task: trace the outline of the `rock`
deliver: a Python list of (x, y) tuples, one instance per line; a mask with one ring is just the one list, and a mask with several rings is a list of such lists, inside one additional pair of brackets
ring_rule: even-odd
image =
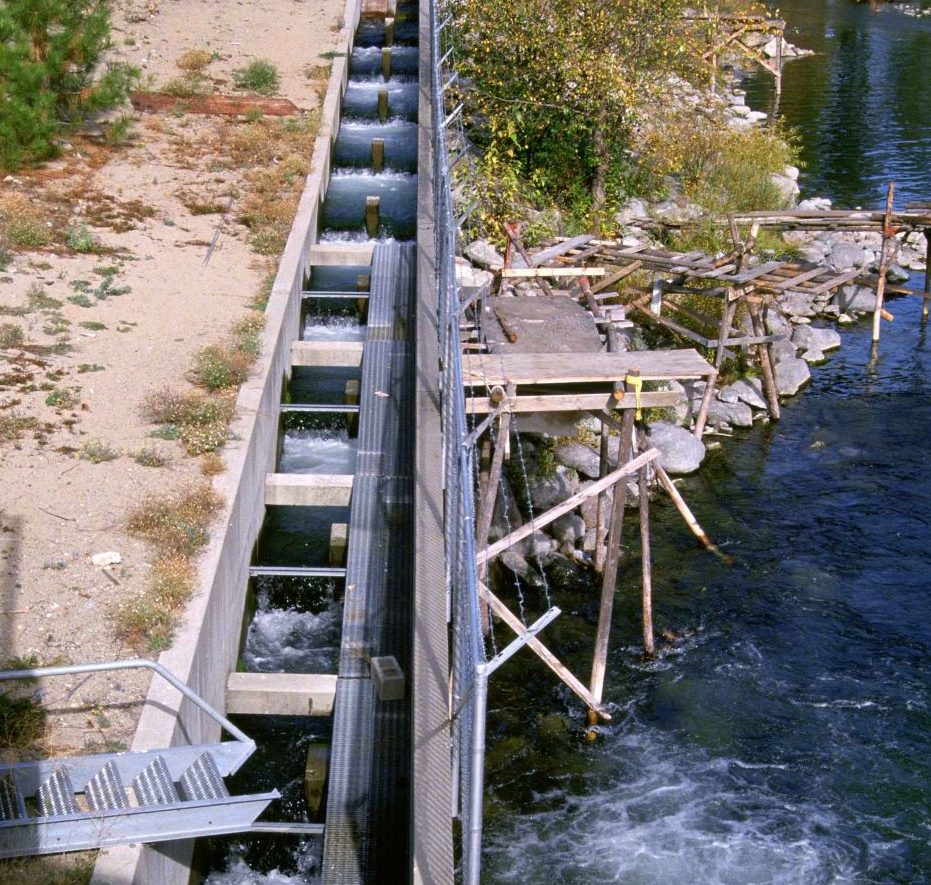
[(708, 413), (708, 421), (714, 426), (725, 424), (740, 427), (752, 427), (753, 419), (752, 411), (749, 406), (741, 402), (730, 403), (714, 400), (710, 405)]
[(809, 243), (810, 234), (804, 231), (790, 230), (782, 233), (781, 238), (787, 245), (795, 247), (800, 247)]
[(787, 176), (776, 173), (772, 173), (770, 177), (770, 181), (776, 188), (784, 202), (788, 205), (794, 206), (800, 190), (796, 180)]
[(785, 168), (783, 173), (786, 177), (795, 181), (799, 180), (800, 172), (799, 168), (792, 165), (787, 165)]
[(847, 325), (852, 324), (856, 322), (854, 318), (845, 313), (839, 313), (837, 320), (838, 324)]
[(803, 211), (827, 211), (831, 209), (833, 203), (830, 199), (822, 197), (810, 198), (800, 201), (798, 208)]
[(803, 350), (826, 351), (840, 347), (841, 341), (839, 333), (834, 329), (809, 326), (802, 326), (795, 329), (792, 336), (792, 341), (798, 348)]
[(542, 531), (534, 531), (528, 539), (528, 543), (527, 558), (542, 563), (545, 561), (558, 545), (555, 541)]
[(492, 245), (485, 240), (480, 239), (472, 242), (463, 249), (463, 253), (466, 258), (474, 264), (487, 270), (492, 267), (502, 267), (504, 258)]
[(523, 578), (527, 578), (530, 574), (532, 570), (530, 565), (524, 557), (514, 549), (511, 548), (501, 553), (499, 557), (499, 561), (519, 577)]
[[(587, 529), (592, 529), (596, 528), (598, 520), (598, 503), (601, 496), (591, 496), (583, 501), (579, 508), (582, 517)], [(613, 501), (613, 490), (609, 488), (602, 502), (602, 525), (607, 525), (612, 499)], [(590, 485), (589, 482), (584, 485)]]
[(739, 402), (739, 398), (736, 392), (732, 390), (732, 386), (724, 386), (716, 393), (717, 399), (721, 402), (731, 404)]
[(766, 312), (765, 324), (768, 334), (775, 335), (783, 335), (787, 337), (791, 336), (792, 328), (791, 324), (779, 311), (771, 310)]
[(560, 517), (553, 522), (552, 527), (552, 532), (554, 536), (560, 543), (573, 545), (579, 540), (583, 538), (586, 532), (586, 525), (582, 517), (575, 513), (571, 512)]
[(572, 477), (564, 466), (558, 466), (552, 476), (545, 477), (530, 475), (528, 482), (533, 507), (545, 510), (563, 501), (577, 491), (579, 486), (577, 478)]
[(811, 297), (803, 293), (797, 292), (788, 292), (778, 296), (778, 302), (783, 312), (791, 319), (795, 317), (806, 317), (815, 316), (817, 312), (814, 307)]
[(650, 217), (647, 205), (645, 201), (639, 198), (631, 198), (624, 206), (614, 217), (615, 222), (621, 227), (627, 226), (637, 220), (648, 220)]
[(592, 528), (592, 529), (587, 530), (583, 538), (582, 549), (588, 553), (594, 552), (596, 548), (597, 534), (596, 529)]
[(802, 260), (810, 262), (814, 264), (819, 264), (823, 263), (826, 255), (825, 249), (818, 243), (811, 243), (800, 247), (798, 251), (799, 256)]
[(801, 359), (802, 359), (809, 364), (815, 364), (823, 362), (827, 359), (826, 358), (823, 352), (814, 348), (810, 348), (802, 353)]
[(575, 470), (580, 474), (593, 479), (598, 479), (600, 472), (600, 454), (588, 446), (577, 442), (573, 442), (559, 447), (555, 454), (557, 460), (562, 464)]
[(665, 421), (659, 421), (649, 425), (648, 436), (649, 443), (660, 450), (659, 463), (669, 474), (685, 474), (693, 472), (698, 469), (705, 455), (705, 445), (686, 429)]
[(836, 293), (835, 300), (838, 306), (843, 312), (858, 311), (872, 311), (875, 306), (876, 296), (874, 290), (867, 286), (853, 283), (844, 286)]
[(470, 288), (479, 289), (486, 286), (490, 287), (494, 279), (493, 273), (475, 267), (463, 258), (457, 257), (455, 261), (455, 272), (457, 285), (461, 288)]
[(682, 198), (672, 199), (661, 202), (653, 207), (653, 216), (659, 220), (675, 223), (682, 223), (695, 220), (702, 217), (703, 213), (701, 207)]
[(684, 425), (688, 423), (691, 415), (686, 389), (683, 384), (676, 380), (670, 380), (666, 382), (667, 389), (672, 392), (676, 392), (682, 394), (682, 401), (674, 407), (675, 424)]
[(829, 263), (832, 268), (839, 271), (866, 266), (870, 262), (870, 257), (863, 248), (848, 242), (839, 242), (830, 250)]
[(897, 264), (892, 263), (887, 270), (886, 279), (892, 282), (906, 282), (909, 278), (909, 273), (904, 268)]
[(746, 116), (746, 120), (751, 123), (755, 123), (760, 122), (768, 118), (768, 114), (760, 111), (750, 111)]
[(119, 552), (113, 551), (107, 551), (91, 555), (91, 562), (94, 566), (103, 567), (113, 565), (120, 564), (122, 560)]
[(767, 409), (767, 403), (763, 393), (762, 382), (759, 378), (745, 378), (737, 381), (722, 390), (726, 390), (736, 398), (732, 401), (739, 401), (758, 409)]
[(793, 358), (779, 361), (774, 367), (774, 371), (777, 390), (780, 395), (794, 395), (806, 383), (810, 380), (810, 372), (807, 364), (803, 359)]

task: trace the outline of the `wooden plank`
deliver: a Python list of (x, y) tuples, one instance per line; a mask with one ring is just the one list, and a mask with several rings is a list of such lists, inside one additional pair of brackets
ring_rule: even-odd
[(644, 380), (661, 380), (703, 377), (712, 371), (712, 366), (693, 349), (678, 349), (613, 353), (549, 354), (525, 353), (482, 354), (471, 356), (463, 370), (463, 382), (465, 386), (505, 385), (510, 382), (517, 384), (545, 384), (611, 382), (622, 379), (632, 370), (639, 369)]
[[(633, 409), (637, 407), (637, 398), (633, 393), (626, 393), (621, 401), (615, 400), (612, 392), (585, 394), (519, 395), (507, 403), (510, 412), (525, 413), (579, 411), (586, 411), (594, 409)], [(684, 394), (674, 391), (643, 391), (640, 398), (642, 408), (659, 408), (676, 406), (684, 400)], [(487, 397), (469, 397), (465, 399), (466, 414), (487, 414), (495, 408), (495, 404)]]
[[(527, 644), (573, 693), (591, 709), (595, 710), (602, 719), (610, 722), (611, 716), (580, 681), (575, 677), (543, 643), (535, 637), (527, 637)], [(523, 635), (526, 631), (526, 627), (499, 598), (494, 595), (484, 583), (479, 582), (480, 597), (485, 600), (496, 616), (505, 623), (518, 635)]]
[(503, 278), (546, 278), (584, 276), (603, 276), (607, 274), (607, 270), (603, 267), (564, 267), (514, 268), (502, 268), (499, 272)]
[(180, 110), (184, 112), (209, 115), (243, 115), (257, 113), (266, 116), (291, 116), (299, 113), (299, 109), (292, 101), (282, 98), (265, 98), (257, 96), (205, 95), (197, 95), (185, 97), (172, 96), (159, 92), (134, 91), (130, 93), (130, 101), (135, 110), (150, 112)]
[(636, 303), (633, 307), (651, 321), (676, 333), (684, 336), (704, 347), (713, 347), (710, 339), (676, 322), (653, 313), (652, 311)]
[(624, 477), (634, 474), (642, 466), (659, 457), (659, 450), (652, 447), (603, 478), (594, 482), (589, 486), (541, 514), (534, 517), (518, 529), (484, 549), (477, 552), (476, 557), (477, 564), (481, 565), (499, 555), (519, 541), (552, 522), (560, 516), (571, 511), (585, 500), (609, 488)]
[(815, 268), (777, 282), (768, 280), (763, 283), (767, 288), (782, 292), (790, 289), (795, 286), (813, 279), (824, 272), (826, 268), (820, 267)]
[(538, 267), (572, 250), (588, 244), (594, 239), (594, 235), (588, 234), (575, 237), (557, 244), (541, 251), (531, 256), (531, 267)]
[(736, 284), (743, 284), (770, 273), (786, 264), (784, 261), (773, 261), (749, 269), (741, 272), (726, 280)]
[(814, 296), (819, 295), (837, 288), (859, 277), (866, 275), (865, 271), (861, 269), (852, 269), (820, 285), (816, 289), (805, 290), (805, 294)]
[(609, 288), (621, 280), (625, 278), (643, 266), (643, 262), (635, 259), (632, 263), (609, 275), (592, 287), (592, 293), (599, 293)]

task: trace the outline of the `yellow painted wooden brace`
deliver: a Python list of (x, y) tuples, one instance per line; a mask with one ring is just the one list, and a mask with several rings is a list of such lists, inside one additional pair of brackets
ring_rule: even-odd
[(625, 378), (625, 384), (632, 387), (635, 394), (636, 410), (635, 417), (638, 422), (642, 419), (642, 402), (641, 398), (643, 383), (643, 378), (639, 375), (632, 375), (628, 374)]

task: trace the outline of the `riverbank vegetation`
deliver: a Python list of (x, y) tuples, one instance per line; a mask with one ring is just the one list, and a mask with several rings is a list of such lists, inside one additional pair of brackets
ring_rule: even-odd
[[(469, 201), (478, 205), (471, 217), (472, 233), (499, 239), (501, 220), (534, 217), (527, 237), (596, 229), (607, 232), (616, 227), (613, 216), (631, 196), (683, 196), (713, 215), (739, 209), (777, 208), (786, 200), (769, 178), (795, 158), (790, 138), (773, 129), (729, 127), (724, 114), (724, 103), (708, 94), (709, 68), (705, 60), (709, 36), (702, 24), (687, 16), (686, 0), (637, 0), (608, 4), (593, 0), (517, 0), (505, 18), (490, 0), (457, 0), (455, 7), (455, 63), (461, 78), (458, 98), (465, 103), (466, 132), (475, 157), (461, 183)], [(721, 11), (758, 12), (751, 3), (720, 3)]]

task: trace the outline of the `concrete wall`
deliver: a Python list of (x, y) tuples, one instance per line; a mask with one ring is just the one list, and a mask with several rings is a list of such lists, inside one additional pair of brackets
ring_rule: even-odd
[[(339, 126), (341, 102), (348, 78), (348, 58), (360, 14), (360, 0), (347, 0), (339, 46), (346, 53), (333, 61), (328, 89), (323, 103), (321, 129), (314, 146), (309, 173), (267, 307), (262, 352), (251, 378), (242, 388), (237, 400), (237, 416), (232, 428), (235, 440), (223, 451), (228, 470), (213, 483), (227, 504), (198, 563), (198, 588), (187, 608), (172, 648), (160, 656), (159, 661), (214, 706), (224, 710), (227, 678), (237, 663), (251, 554), (263, 519), (266, 475), (274, 470), (282, 387), (290, 372), (291, 342), (299, 336), (300, 292), (309, 274), (311, 246), (317, 241), (320, 209), (329, 181), (331, 151)], [(127, 846), (102, 852), (94, 870), (93, 885), (188, 885), (193, 841), (147, 846)], [(138, 751), (177, 744), (218, 741), (220, 729), (163, 681), (153, 679), (131, 749)]]

